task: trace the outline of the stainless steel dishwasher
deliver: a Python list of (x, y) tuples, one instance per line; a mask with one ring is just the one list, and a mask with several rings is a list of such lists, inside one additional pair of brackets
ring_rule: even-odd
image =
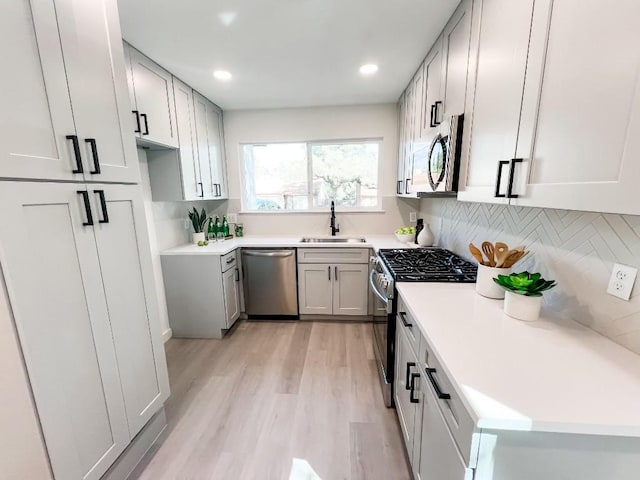
[(243, 282), (246, 314), (251, 318), (262, 317), (298, 317), (298, 302), (296, 256), (296, 248), (281, 248), (279, 249), (242, 249)]

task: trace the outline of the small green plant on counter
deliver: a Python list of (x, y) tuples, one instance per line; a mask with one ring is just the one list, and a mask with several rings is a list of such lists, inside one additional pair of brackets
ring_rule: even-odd
[(204, 232), (205, 225), (208, 218), (204, 209), (204, 207), (201, 211), (199, 215), (196, 207), (193, 207), (193, 211), (188, 211), (188, 216), (192, 223), (193, 228), (195, 233), (199, 233)]
[(542, 292), (549, 290), (557, 285), (555, 280), (546, 280), (542, 278), (540, 273), (530, 273), (526, 271), (519, 273), (513, 273), (509, 275), (499, 275), (493, 279), (495, 283), (507, 291), (524, 296), (537, 297), (542, 296)]

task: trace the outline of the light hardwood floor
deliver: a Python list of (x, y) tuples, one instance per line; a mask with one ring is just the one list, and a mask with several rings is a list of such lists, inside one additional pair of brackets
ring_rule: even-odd
[[(312, 480), (402, 480), (410, 478), (395, 410), (386, 408), (382, 399), (372, 350), (371, 325), (362, 323), (295, 322), (241, 322), (235, 330), (223, 340), (200, 340), (172, 339), (166, 345), (172, 394), (166, 406), (169, 425), (162, 440), (132, 477), (147, 480), (171, 479)], [(309, 467), (318, 475), (309, 474)]]

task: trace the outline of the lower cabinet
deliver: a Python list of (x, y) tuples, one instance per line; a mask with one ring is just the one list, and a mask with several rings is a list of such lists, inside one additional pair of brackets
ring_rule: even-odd
[(225, 255), (211, 254), (212, 255), (164, 254), (161, 258), (170, 325), (174, 337), (193, 338), (222, 338), (225, 332), (231, 328), (240, 315), (241, 295), (241, 271), (238, 255), (235, 250)]
[(299, 313), (303, 314), (357, 316), (368, 314), (368, 264), (333, 264), (311, 263), (311, 264), (298, 264)]
[(99, 479), (114, 462), (151, 416), (160, 409), (169, 392), (166, 365), (159, 327), (143, 202), (139, 187), (121, 185), (2, 182), (0, 189), (0, 264), (5, 279), (30, 382), (54, 476), (60, 479)]

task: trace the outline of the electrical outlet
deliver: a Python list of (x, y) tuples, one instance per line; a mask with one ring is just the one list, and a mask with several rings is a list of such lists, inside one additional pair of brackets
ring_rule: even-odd
[(609, 282), (607, 289), (607, 293), (627, 301), (629, 300), (638, 271), (636, 268), (618, 264), (614, 264), (613, 270)]
[(409, 217), (410, 222), (416, 222), (417, 220), (417, 212), (410, 212)]
[(238, 221), (237, 214), (235, 213), (228, 213), (227, 215), (227, 219), (229, 223), (236, 224)]
[(190, 219), (185, 219), (184, 222), (184, 228), (185, 230), (189, 230), (191, 227), (191, 223)]

